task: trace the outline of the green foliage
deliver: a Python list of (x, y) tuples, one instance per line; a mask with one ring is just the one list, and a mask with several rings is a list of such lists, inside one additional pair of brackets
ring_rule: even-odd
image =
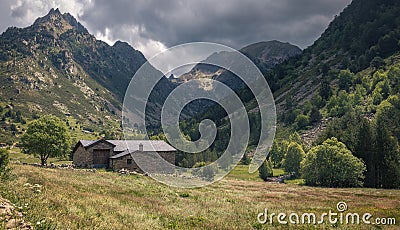
[(340, 117), (342, 116), (352, 109), (353, 105), (353, 100), (352, 96), (347, 93), (344, 90), (339, 92), (337, 96), (332, 96), (327, 103), (326, 107), (328, 111), (329, 116), (334, 117)]
[(3, 180), (8, 178), (9, 177), (10, 169), (8, 166), (9, 160), (9, 155), (7, 150), (5, 149), (0, 149), (0, 180)]
[(295, 176), (299, 176), (300, 174), (300, 164), (303, 159), (305, 155), (304, 151), (301, 145), (295, 142), (293, 142), (289, 144), (285, 157), (283, 165), (285, 172), (292, 174)]
[[(164, 133), (162, 132), (161, 131), (158, 135), (154, 135), (150, 137), (150, 140), (162, 140), (167, 142), (167, 139)], [(190, 137), (186, 135), (184, 135), (185, 138), (189, 140), (190, 140)]]
[(311, 123), (315, 123), (321, 120), (322, 118), (322, 114), (320, 112), (318, 108), (314, 107), (313, 107), (311, 111), (310, 110), (309, 120)]
[(263, 163), (258, 169), (260, 178), (264, 180), (265, 181), (267, 181), (268, 177), (272, 177), (273, 175), (273, 171), (271, 162), (268, 160), (264, 162)]
[(330, 85), (328, 81), (324, 81), (321, 83), (321, 87), (319, 91), (319, 95), (322, 99), (326, 100), (330, 97), (332, 92), (330, 91), (332, 91)]
[(341, 70), (338, 77), (339, 78), (339, 82), (338, 82), (340, 91), (341, 90), (346, 90), (344, 91), (349, 92), (353, 82), (354, 75), (351, 71), (347, 69), (348, 70)]
[(298, 134), (300, 133), (294, 132), (290, 134), (288, 139), (290, 142), (294, 142), (300, 145), (303, 145), (303, 142), (300, 135)]
[(377, 113), (374, 119), (370, 121), (361, 114), (354, 112), (349, 113), (339, 119), (335, 120), (329, 124), (325, 132), (320, 139), (326, 139), (332, 137), (336, 137), (345, 144), (353, 152), (355, 156), (361, 159), (365, 162), (367, 170), (365, 173), (364, 185), (368, 187), (385, 188), (400, 188), (400, 167), (398, 163), (400, 160), (400, 149), (398, 144), (400, 136), (399, 126), (400, 128), (399, 120), (394, 118), (400, 116), (400, 104), (397, 96), (390, 96), (387, 100), (383, 101), (378, 107)]
[(376, 174), (375, 187), (394, 188), (400, 188), (400, 149), (399, 145), (400, 137), (400, 123), (399, 119), (392, 119), (400, 117), (400, 100), (398, 96), (391, 96), (379, 105), (376, 116), (376, 144), (375, 148), (376, 150), (374, 160), (377, 164), (376, 171), (375, 169)]
[(193, 168), (198, 168), (203, 167), (207, 165), (206, 162), (200, 161), (201, 162), (196, 162), (193, 166)]
[(124, 138), (124, 136), (122, 132), (123, 131), (115, 130), (111, 130), (105, 129), (107, 130), (104, 130), (99, 133), (104, 139), (108, 140), (117, 139), (115, 140), (120, 140)]
[(362, 180), (364, 177), (365, 166), (363, 162), (354, 156), (346, 146), (335, 138), (332, 138), (327, 140), (320, 145), (313, 147), (308, 153), (301, 165), (301, 171), (307, 185), (330, 187), (357, 187), (363, 184)]
[(61, 157), (65, 156), (69, 153), (70, 149), (70, 137), (67, 128), (64, 123), (57, 118), (53, 116), (45, 116), (36, 120), (29, 124), (26, 133), (22, 136), (21, 140), (21, 144), (24, 153), (31, 154), (40, 157), (42, 166), (46, 164), (49, 157)]
[(241, 164), (245, 165), (249, 165), (251, 161), (252, 160), (248, 157), (247, 153), (245, 153), (242, 158), (241, 160)]
[(309, 116), (303, 114), (299, 114), (296, 118), (295, 121), (297, 128), (300, 129), (305, 128), (310, 122)]
[(281, 164), (285, 154), (286, 146), (282, 146), (286, 143), (278, 142), (275, 140), (273, 143), (273, 144), (269, 153), (269, 156), (273, 165), (274, 168), (278, 168), (281, 167)]
[(384, 65), (384, 60), (380, 57), (374, 57), (371, 61), (370, 66), (371, 64), (371, 67), (378, 69), (383, 65)]
[(272, 164), (270, 160), (266, 160), (267, 175), (267, 176), (272, 177), (273, 175), (273, 169)]

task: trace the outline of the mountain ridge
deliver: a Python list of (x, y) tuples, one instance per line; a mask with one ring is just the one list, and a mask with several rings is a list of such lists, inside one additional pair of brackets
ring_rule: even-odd
[[(284, 139), (294, 132), (299, 132), (307, 138), (307, 143), (311, 145), (331, 122), (347, 114), (356, 111), (366, 117), (373, 117), (380, 104), (390, 96), (398, 95), (398, 88), (397, 84), (399, 76), (395, 74), (399, 65), (398, 58), (400, 50), (400, 19), (396, 13), (400, 8), (400, 1), (355, 0), (344, 9), (330, 24), (314, 44), (307, 48), (299, 55), (292, 57), (264, 73), (266, 79), (274, 95), (278, 119), (277, 139)], [(214, 107), (183, 125), (189, 130), (196, 130), (196, 123), (204, 119), (214, 120), (222, 133), (230, 133), (224, 130), (227, 124), (226, 113), (223, 113), (222, 108)], [(249, 100), (244, 102), (250, 118), (252, 127), (255, 132), (249, 147), (257, 145), (257, 132), (260, 121), (258, 110), (258, 104), (251, 96)], [(213, 147), (219, 151), (218, 145), (224, 142), (222, 134), (222, 139), (218, 139)], [(190, 131), (185, 134), (193, 137), (198, 137), (196, 131)], [(251, 95), (250, 90), (244, 89), (241, 95)], [(377, 32), (371, 38), (370, 32)]]
[[(260, 70), (263, 73), (265, 73), (276, 65), (285, 61), (289, 58), (300, 54), (301, 50), (300, 48), (287, 42), (286, 43), (275, 40), (270, 41), (263, 41), (248, 45), (240, 49), (239, 51), (249, 58)], [(220, 81), (233, 89), (238, 89), (244, 87), (243, 83), (229, 72), (222, 68), (204, 63), (212, 63), (212, 59), (225, 60), (227, 61), (227, 65), (235, 65), (235, 63), (230, 63), (229, 58), (229, 52), (221, 52), (217, 53), (213, 53), (203, 61), (196, 65), (187, 73), (179, 77), (176, 81), (179, 83), (185, 82), (189, 80), (196, 79), (209, 78)]]
[[(2, 88), (0, 95), (0, 115), (3, 121), (0, 125), (0, 138), (11, 134), (11, 140), (16, 138), (24, 131), (24, 125), (17, 122), (14, 128), (14, 120), (8, 115), (17, 113), (26, 121), (45, 114), (53, 114), (61, 118), (70, 125), (71, 130), (79, 130), (106, 134), (121, 135), (121, 118), (122, 100), (129, 82), (138, 68), (147, 61), (143, 54), (125, 42), (118, 41), (112, 46), (95, 38), (69, 13), (62, 14), (58, 9), (52, 9), (48, 14), (35, 20), (33, 24), (24, 28), (10, 27), (0, 35), (0, 84)], [(158, 110), (158, 102), (175, 86), (165, 78), (156, 86), (154, 96), (150, 98), (149, 107)], [(165, 93), (160, 89), (166, 89)]]

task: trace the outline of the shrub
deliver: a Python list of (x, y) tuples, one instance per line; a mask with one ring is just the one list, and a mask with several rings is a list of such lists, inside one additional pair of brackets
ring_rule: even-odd
[(353, 81), (354, 75), (350, 70), (341, 70), (338, 77), (339, 79), (338, 85), (340, 90), (346, 90), (344, 91), (349, 92), (351, 86)]
[(313, 147), (308, 153), (301, 165), (301, 172), (306, 184), (314, 186), (335, 187), (353, 187), (362, 186), (364, 176), (363, 174), (366, 168), (363, 162), (359, 159), (352, 155), (351, 151), (344, 144), (333, 137), (333, 138), (328, 139), (320, 145)]
[(295, 122), (298, 128), (300, 129), (306, 127), (309, 123), (309, 117), (307, 115), (301, 114), (296, 117)]
[(3, 180), (8, 178), (10, 170), (8, 166), (9, 160), (9, 155), (6, 149), (0, 149), (0, 180)]
[(263, 161), (265, 162), (259, 167), (259, 174), (260, 178), (264, 180), (265, 181), (267, 181), (268, 177), (272, 177), (273, 175), (272, 165), (270, 161), (268, 159), (267, 161)]
[(299, 143), (292, 142), (288, 147), (288, 148), (283, 165), (285, 172), (292, 174), (295, 176), (299, 176), (300, 172), (300, 165), (305, 155), (304, 151), (301, 145), (297, 144)]

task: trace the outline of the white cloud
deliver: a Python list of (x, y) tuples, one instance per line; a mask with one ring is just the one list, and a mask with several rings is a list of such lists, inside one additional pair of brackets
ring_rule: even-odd
[(83, 14), (85, 7), (86, 7), (92, 4), (92, 0), (17, 0), (14, 4), (10, 6), (11, 10), (11, 16), (17, 20), (21, 26), (27, 26), (33, 23), (35, 19), (44, 15), (48, 13), (51, 8), (59, 8), (63, 12), (68, 12), (72, 15), (77, 18)]
[[(136, 43), (136, 45), (134, 45), (134, 47), (142, 52), (145, 56), (148, 59), (157, 54), (166, 50), (167, 48), (164, 44), (159, 41), (154, 41), (156, 40), (149, 39), (149, 40), (141, 42)], [(131, 44), (134, 44), (134, 41), (131, 41)]]
[[(109, 45), (113, 45), (117, 40), (122, 40), (127, 42), (136, 49), (142, 52), (147, 59), (148, 59), (157, 54), (166, 50), (167, 48), (162, 42), (148, 38), (144, 38), (140, 35), (144, 33), (144, 29), (137, 26), (131, 25), (120, 25), (122, 26), (117, 26), (112, 29), (107, 27), (102, 31), (98, 31), (98, 30), (94, 33), (97, 39), (101, 40), (109, 44)], [(91, 30), (89, 26), (89, 31)]]
[(98, 31), (95, 33), (95, 37), (100, 40), (105, 42), (110, 45), (113, 45), (116, 41), (112, 36), (112, 35), (109, 28), (106, 27), (104, 30), (105, 31)]

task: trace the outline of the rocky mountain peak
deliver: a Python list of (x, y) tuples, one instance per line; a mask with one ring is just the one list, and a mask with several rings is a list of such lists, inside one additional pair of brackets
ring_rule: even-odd
[(131, 51), (136, 51), (131, 45), (126, 42), (124, 42), (119, 40), (117, 41), (116, 41), (112, 47), (119, 50), (123, 50), (133, 52)]
[(54, 8), (50, 10), (48, 14), (44, 16), (39, 18), (34, 22), (33, 27), (38, 29), (41, 30), (45, 30), (50, 32), (54, 34), (55, 38), (56, 37), (67, 31), (71, 29), (78, 30), (76, 31), (81, 32), (88, 33), (88, 32), (71, 14), (67, 13), (62, 14), (58, 8), (56, 9), (54, 9)]

